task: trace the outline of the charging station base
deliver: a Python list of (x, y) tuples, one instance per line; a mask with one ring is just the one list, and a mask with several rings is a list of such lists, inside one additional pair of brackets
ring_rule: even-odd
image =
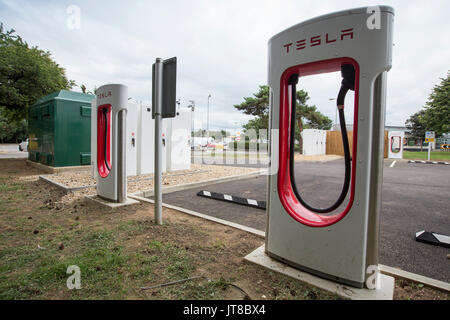
[(263, 245), (252, 252), (245, 257), (244, 260), (264, 267), (268, 269), (288, 276), (298, 280), (312, 285), (319, 288), (336, 294), (344, 298), (354, 300), (392, 300), (393, 298), (394, 288), (395, 282), (394, 278), (380, 273), (380, 289), (374, 290), (370, 290), (365, 288), (361, 289), (351, 287), (336, 283), (329, 280), (323, 279), (305, 272), (295, 269), (268, 256), (265, 252), (265, 246)]
[(88, 199), (95, 202), (100, 204), (111, 208), (115, 208), (125, 206), (139, 203), (139, 201), (127, 197), (127, 201), (124, 203), (116, 203), (105, 200), (96, 195), (92, 196), (84, 196)]

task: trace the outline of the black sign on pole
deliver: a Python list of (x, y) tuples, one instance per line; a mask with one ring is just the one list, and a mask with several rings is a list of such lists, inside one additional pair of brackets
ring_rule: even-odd
[[(176, 89), (177, 63), (177, 59), (178, 58), (174, 57), (163, 61), (163, 72), (162, 107), (162, 118), (172, 118), (176, 116)], [(154, 106), (156, 105), (155, 100), (155, 64), (153, 64), (152, 69), (152, 118), (155, 119), (155, 110)]]

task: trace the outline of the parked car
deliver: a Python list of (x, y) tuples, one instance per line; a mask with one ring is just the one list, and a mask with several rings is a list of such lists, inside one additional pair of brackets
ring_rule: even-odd
[(19, 145), (19, 151), (28, 151), (29, 138), (28, 140), (28, 138), (24, 141), (22, 141)]

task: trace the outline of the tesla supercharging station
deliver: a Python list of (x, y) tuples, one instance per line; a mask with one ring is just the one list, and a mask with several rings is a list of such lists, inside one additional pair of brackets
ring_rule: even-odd
[(97, 136), (95, 170), (97, 171), (95, 175), (97, 179), (97, 193), (99, 197), (111, 202), (124, 203), (127, 201), (126, 147), (126, 127), (128, 88), (120, 84), (110, 84), (99, 87), (94, 101), (97, 124), (97, 128), (96, 132)]
[(392, 131), (388, 132), (388, 142), (389, 146), (388, 153), (388, 158), (393, 159), (402, 159), (403, 157), (403, 148), (404, 132), (400, 131)]
[[(364, 8), (343, 11), (318, 17), (296, 25), (274, 36), (269, 42), (269, 82), (270, 92), (271, 162), (268, 181), (269, 185), (268, 193), (266, 243), (265, 250), (269, 256), (309, 273), (341, 283), (361, 288), (377, 289), (366, 281), (378, 274), (378, 227), (381, 193), (384, 133), (386, 75), (391, 66), (394, 9), (381, 5), (377, 15)], [(295, 101), (292, 97), (303, 77), (329, 72), (341, 72), (342, 82), (336, 82), (336, 93), (345, 153), (345, 176), (341, 194), (333, 206), (326, 208), (314, 208), (301, 197), (302, 186), (295, 183), (293, 154), (293, 135), (295, 123)], [(350, 155), (345, 124), (345, 95), (350, 90), (354, 91), (353, 147)], [(379, 20), (372, 23), (374, 18)]]

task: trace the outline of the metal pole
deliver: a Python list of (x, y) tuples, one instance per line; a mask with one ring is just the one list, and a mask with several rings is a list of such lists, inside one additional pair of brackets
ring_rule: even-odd
[(430, 161), (431, 157), (430, 158), (431, 154), (431, 142), (428, 142), (428, 161)]
[(189, 100), (191, 108), (192, 113), (191, 116), (191, 121), (192, 133), (193, 149), (195, 155), (195, 130), (194, 115), (195, 105), (195, 101), (191, 100)]
[(163, 74), (163, 60), (157, 57), (155, 65), (155, 107), (155, 156), (154, 179), (154, 198), (155, 202), (154, 205), (155, 223), (162, 226), (162, 96)]
[(211, 96), (211, 94), (208, 95), (207, 112), (207, 142), (206, 140), (207, 144), (207, 149), (208, 151), (209, 139), (209, 100)]
[(191, 123), (192, 139), (193, 149), (195, 153), (195, 130), (194, 125), (195, 127), (194, 120), (194, 108), (192, 105), (191, 112)]
[(337, 112), (338, 108), (336, 106), (335, 111), (335, 128), (337, 125), (337, 116), (338, 110)]
[(208, 95), (207, 110), (207, 137), (209, 137), (209, 100), (211, 96), (211, 94)]
[[(338, 109), (339, 108), (335, 107), (335, 119), (333, 129), (333, 132), (337, 126), (337, 117)], [(329, 98), (329, 101), (331, 101), (335, 100), (335, 98)]]
[(118, 149), (118, 167), (117, 165), (118, 170), (117, 175), (118, 201), (120, 203), (125, 203), (127, 200), (127, 186), (126, 163), (126, 122), (127, 110), (121, 110), (118, 114), (118, 145), (117, 143)]

